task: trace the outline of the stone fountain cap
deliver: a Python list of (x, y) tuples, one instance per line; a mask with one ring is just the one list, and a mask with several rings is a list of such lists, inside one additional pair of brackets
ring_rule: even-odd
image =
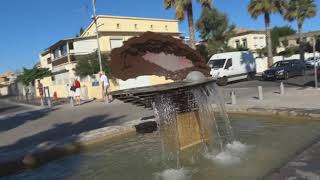
[(152, 75), (163, 76), (167, 79), (178, 80), (184, 80), (190, 72), (195, 71), (201, 72), (204, 76), (209, 77), (210, 68), (206, 65), (205, 61), (198, 52), (182, 42), (180, 39), (167, 35), (151, 32), (147, 32), (138, 37), (134, 37), (124, 42), (122, 47), (113, 49), (111, 53), (111, 58), (110, 67), (112, 76), (119, 79), (124, 80), (144, 75)]

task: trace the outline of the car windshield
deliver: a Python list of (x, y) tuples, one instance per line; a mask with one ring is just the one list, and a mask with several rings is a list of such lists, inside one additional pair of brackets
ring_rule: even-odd
[(290, 64), (290, 62), (288, 61), (280, 61), (272, 65), (272, 67), (283, 67), (291, 65)]
[(209, 63), (209, 66), (210, 64), (212, 68), (223, 68), (223, 67), (225, 63), (226, 59), (213, 59), (215, 60), (211, 60)]

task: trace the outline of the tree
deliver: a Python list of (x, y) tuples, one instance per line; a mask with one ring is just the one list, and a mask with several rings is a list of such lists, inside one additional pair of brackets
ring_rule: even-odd
[(275, 26), (275, 27), (271, 29), (272, 49), (273, 53), (277, 53), (276, 48), (277, 50), (277, 46), (278, 48), (280, 44), (279, 39), (281, 37), (292, 35), (296, 33), (296, 31), (289, 26), (283, 26), (279, 27)]
[(47, 68), (37, 68), (35, 65), (34, 67), (30, 69), (24, 68), (22, 74), (21, 74), (17, 77), (17, 81), (22, 83), (27, 86), (31, 83), (34, 85), (36, 79), (41, 79), (45, 77), (51, 76), (52, 75), (51, 71)]
[[(185, 14), (187, 14), (189, 29), (189, 34), (191, 43), (191, 47), (195, 48), (195, 36), (193, 20), (193, 13), (192, 0), (164, 0), (164, 5), (166, 9), (174, 8), (175, 9), (175, 13), (176, 19), (180, 20), (180, 21), (184, 20), (185, 16)], [(211, 5), (212, 0), (196, 0), (204, 7), (210, 7)]]
[(270, 22), (270, 18), (271, 14), (279, 13), (282, 14), (287, 7), (287, 3), (286, 0), (251, 0), (249, 5), (248, 6), (248, 10), (251, 16), (255, 19), (262, 15), (264, 15), (266, 34), (266, 41), (268, 56), (268, 66), (270, 67), (273, 63), (272, 45), (271, 40)]
[[(91, 76), (98, 73), (100, 70), (99, 66), (99, 62), (97, 52), (93, 52), (93, 53), (85, 55), (78, 56), (78, 62), (74, 70), (75, 70), (76, 75), (81, 77), (90, 76)], [(110, 70), (108, 66), (109, 60), (109, 56), (103, 53), (101, 57), (103, 70), (107, 75), (110, 71)]]
[(298, 27), (299, 41), (299, 45), (300, 59), (303, 60), (304, 60), (304, 44), (302, 35), (302, 31), (304, 20), (315, 16), (316, 14), (316, 5), (314, 1), (315, 0), (290, 0), (289, 5), (288, 3), (288, 8), (285, 14), (284, 13), (284, 18), (290, 21), (298, 20), (297, 21)]
[[(200, 37), (205, 41), (207, 45), (206, 44), (207, 51), (206, 52), (208, 56), (211, 56), (216, 53), (228, 51), (231, 49), (229, 48), (227, 43), (230, 38), (234, 33), (233, 31), (235, 27), (234, 25), (230, 25), (229, 22), (228, 17), (224, 14), (220, 13), (217, 9), (204, 7), (202, 11), (201, 15), (199, 19), (196, 23), (196, 28), (199, 33), (200, 33)], [(201, 49), (197, 47), (197, 49), (201, 54)], [(202, 49), (205, 47), (201, 47)], [(202, 52), (204, 52), (203, 49)]]

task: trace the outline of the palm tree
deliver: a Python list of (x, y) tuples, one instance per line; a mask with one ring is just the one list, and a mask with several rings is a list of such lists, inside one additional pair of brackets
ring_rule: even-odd
[(251, 16), (255, 19), (259, 17), (260, 15), (264, 15), (266, 34), (266, 44), (267, 48), (268, 64), (269, 68), (273, 63), (272, 46), (271, 39), (270, 20), (271, 13), (272, 14), (278, 13), (283, 14), (283, 13), (287, 6), (287, 4), (286, 0), (251, 0), (251, 1), (248, 7), (248, 10)]
[[(185, 14), (187, 14), (189, 29), (189, 33), (191, 44), (191, 45), (194, 49), (195, 45), (195, 33), (193, 19), (193, 15), (192, 0), (164, 0), (164, 4), (166, 9), (174, 8), (175, 9), (175, 13), (176, 19), (180, 20), (180, 21), (184, 20), (185, 16)], [(197, 0), (201, 5), (206, 7), (210, 7), (212, 0)]]
[(298, 20), (297, 21), (298, 25), (299, 43), (300, 59), (303, 60), (304, 60), (304, 45), (303, 41), (302, 30), (303, 24), (305, 19), (313, 17), (316, 15), (316, 5), (314, 1), (315, 0), (290, 0), (289, 5), (288, 3), (288, 8), (285, 14), (284, 13), (284, 18), (290, 21)]

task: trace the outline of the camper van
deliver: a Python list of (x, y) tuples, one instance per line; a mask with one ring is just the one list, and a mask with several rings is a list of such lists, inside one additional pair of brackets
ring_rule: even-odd
[(252, 53), (248, 51), (240, 51), (236, 52), (233, 52), (221, 53), (213, 55), (208, 62), (208, 64), (211, 68), (210, 74), (217, 79), (217, 83), (222, 86), (227, 85), (228, 82), (245, 79), (251, 79), (254, 77), (256, 70), (256, 63)]

